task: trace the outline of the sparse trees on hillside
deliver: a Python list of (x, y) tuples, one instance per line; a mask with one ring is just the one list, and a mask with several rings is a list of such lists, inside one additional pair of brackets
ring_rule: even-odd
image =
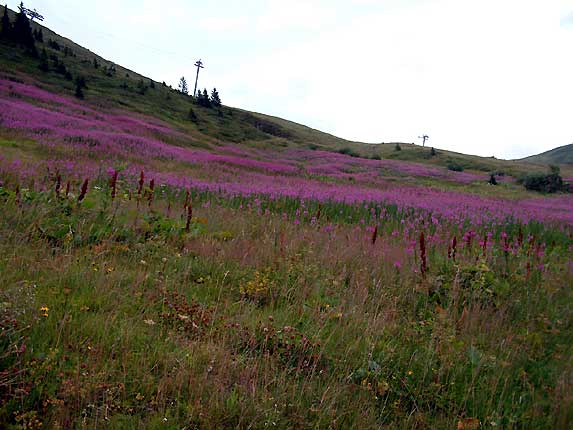
[(204, 91), (199, 90), (197, 91), (196, 102), (199, 106), (205, 107), (207, 108), (211, 107), (211, 101), (209, 97), (208, 93), (206, 89), (202, 90)]
[(220, 108), (222, 105), (220, 97), (218, 92), (216, 88), (213, 88), (212, 92), (210, 97), (206, 89), (198, 90), (195, 99), (195, 103), (200, 106), (208, 108)]
[(187, 95), (188, 95), (188, 87), (186, 79), (182, 76), (179, 82), (178, 87), (179, 91), (184, 94)]

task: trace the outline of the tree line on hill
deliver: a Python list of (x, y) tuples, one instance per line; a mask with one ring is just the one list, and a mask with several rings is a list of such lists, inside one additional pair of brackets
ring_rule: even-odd
[(0, 38), (23, 46), (31, 53), (35, 56), (39, 55), (35, 46), (35, 41), (43, 41), (43, 35), (41, 31), (32, 31), (30, 21), (27, 15), (27, 10), (21, 2), (19, 6), (19, 11), (16, 15), (15, 23), (12, 23), (8, 14), (8, 9), (6, 4), (4, 7), (4, 11), (1, 20)]
[[(14, 22), (10, 19), (7, 5), (5, 5), (0, 23), (0, 40), (10, 44), (15, 44), (25, 49), (28, 54), (39, 59), (38, 69), (46, 73), (51, 71), (61, 75), (68, 81), (74, 81), (75, 87), (75, 97), (84, 98), (84, 89), (88, 89), (85, 77), (79, 75), (74, 78), (71, 71), (58, 54), (63, 54), (64, 57), (77, 57), (73, 50), (55, 40), (49, 39), (45, 41), (42, 29), (32, 29), (32, 20), (37, 17), (44, 18), (35, 11), (28, 10), (21, 1)], [(192, 97), (195, 104), (207, 108), (217, 109), (220, 115), (222, 104), (220, 96), (216, 88), (212, 89), (210, 96), (206, 89), (198, 90), (196, 95)], [(114, 77), (117, 72), (115, 64), (101, 65), (97, 58), (93, 58), (93, 65), (94, 69), (101, 69), (104, 74), (109, 77)], [(148, 89), (155, 89), (155, 84), (151, 79), (148, 85), (140, 79), (135, 88), (139, 94), (144, 95)], [(189, 95), (187, 83), (183, 76), (179, 83), (179, 93)], [(189, 115), (190, 119), (196, 121), (197, 117), (191, 108)], [(129, 86), (125, 80), (120, 87), (129, 90)], [(37, 43), (41, 44), (41, 51), (38, 53)], [(177, 91), (170, 87), (171, 91)], [(164, 81), (163, 86), (167, 87)], [(46, 48), (50, 50), (49, 54)]]
[[(219, 93), (215, 87), (211, 92), (211, 95), (209, 95), (206, 88), (202, 91), (199, 89), (196, 94), (192, 96), (196, 104), (208, 108), (220, 108), (222, 104)], [(182, 76), (179, 81), (178, 88), (179, 92), (185, 95), (189, 95), (189, 90), (186, 78)]]

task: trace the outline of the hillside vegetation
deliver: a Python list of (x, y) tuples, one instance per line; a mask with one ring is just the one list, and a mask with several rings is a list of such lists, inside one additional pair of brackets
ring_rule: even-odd
[(573, 144), (569, 144), (535, 155), (522, 159), (522, 161), (527, 162), (542, 164), (573, 164)]
[(13, 429), (307, 429), (570, 429), (573, 423), (573, 289), (573, 195), (559, 192), (549, 195), (528, 191), (514, 179), (529, 172), (546, 172), (546, 167), (470, 156), (408, 144), (369, 145), (346, 141), (288, 121), (224, 106), (219, 109), (200, 106), (192, 98), (107, 61), (42, 27), (44, 43), (36, 40), (35, 50), (3, 36), (0, 46), (0, 428)]

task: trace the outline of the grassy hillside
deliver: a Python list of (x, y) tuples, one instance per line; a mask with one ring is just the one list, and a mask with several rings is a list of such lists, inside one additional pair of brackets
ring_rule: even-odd
[[(221, 142), (232, 142), (261, 147), (267, 146), (281, 148), (296, 147), (336, 151), (367, 158), (383, 158), (417, 162), (445, 167), (454, 164), (473, 171), (490, 172), (502, 172), (510, 175), (519, 176), (528, 173), (533, 167), (519, 161), (509, 161), (466, 155), (438, 149), (435, 157), (430, 156), (430, 149), (411, 144), (400, 143), (402, 151), (395, 151), (395, 143), (375, 145), (348, 141), (290, 121), (258, 113), (253, 113), (226, 106), (219, 110), (207, 109), (194, 104), (192, 98), (128, 69), (110, 62), (85, 48), (37, 23), (33, 23), (33, 29), (42, 29), (45, 43), (36, 43), (39, 54), (44, 49), (48, 57), (49, 71), (39, 71), (40, 59), (32, 57), (4, 42), (5, 48), (0, 51), (0, 76), (32, 82), (54, 92), (73, 95), (75, 87), (74, 80), (78, 77), (85, 78), (88, 88), (84, 90), (86, 103), (101, 108), (121, 108), (155, 117), (168, 122), (194, 138), (194, 142), (199, 145), (217, 144)], [(58, 68), (56, 62), (72, 75), (67, 78)], [(190, 118), (191, 108), (196, 116), (195, 121)], [(533, 170), (543, 171), (544, 167), (537, 166)], [(570, 173), (567, 169), (566, 175), (573, 176), (573, 166)], [(94, 67), (95, 60), (99, 67)], [(12, 21), (15, 15), (11, 12)]]
[(573, 144), (569, 144), (544, 152), (540, 154), (524, 158), (521, 161), (539, 164), (553, 164), (557, 165), (564, 164), (573, 164)]
[[(38, 69), (40, 61), (14, 45), (0, 41), (0, 429), (453, 429), (571, 429), (573, 415), (573, 194), (545, 195), (527, 191), (510, 176), (547, 167), (471, 156), (405, 144), (369, 145), (345, 141), (289, 121), (227, 107), (220, 111), (197, 106), (190, 98), (120, 67), (108, 77), (105, 60), (45, 29), (43, 45), (51, 59), (46, 72)], [(75, 77), (86, 78), (85, 99), (75, 98)], [(495, 170), (498, 185), (487, 183)]]

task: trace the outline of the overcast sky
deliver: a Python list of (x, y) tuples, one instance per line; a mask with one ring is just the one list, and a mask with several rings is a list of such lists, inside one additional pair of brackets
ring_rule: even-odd
[[(430, 146), (497, 158), (518, 158), (573, 142), (573, 0), (218, 0), (124, 1), (30, 0), (24, 4), (43, 13), (47, 26), (108, 59), (154, 79), (175, 85), (183, 74), (192, 85), (195, 74), (193, 63), (201, 57), (207, 67), (201, 71), (199, 87), (217, 87), (224, 104), (283, 117), (348, 139), (369, 142), (419, 142), (418, 136), (427, 133)], [(13, 10), (19, 2), (12, 0), (7, 3)]]

